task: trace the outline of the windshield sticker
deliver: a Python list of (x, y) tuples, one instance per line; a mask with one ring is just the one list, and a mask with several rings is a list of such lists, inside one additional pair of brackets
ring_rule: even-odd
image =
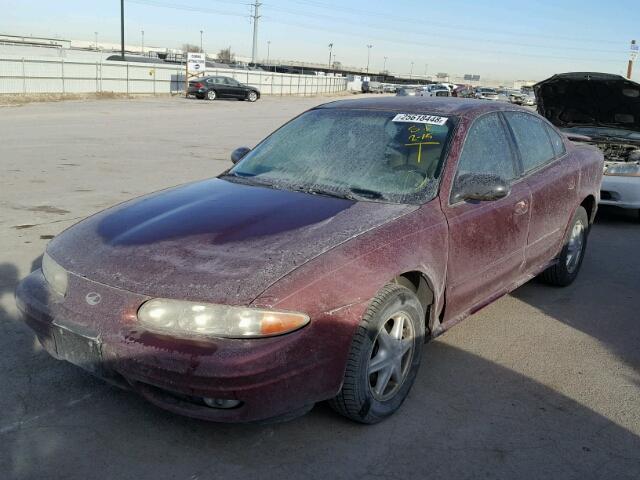
[(395, 122), (400, 122), (417, 123), (437, 125), (441, 126), (445, 125), (448, 120), (448, 117), (445, 117), (430, 115), (410, 114), (402, 113), (395, 116), (392, 121)]
[(413, 125), (408, 128), (408, 138), (405, 144), (406, 147), (418, 147), (417, 163), (421, 163), (423, 145), (437, 145), (441, 142), (433, 141), (433, 135), (431, 132), (431, 127), (426, 125), (424, 127)]

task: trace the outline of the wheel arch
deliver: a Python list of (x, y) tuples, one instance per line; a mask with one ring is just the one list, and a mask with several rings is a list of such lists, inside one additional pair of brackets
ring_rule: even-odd
[(433, 306), (435, 301), (435, 291), (432, 282), (424, 272), (417, 270), (413, 270), (402, 273), (393, 278), (390, 283), (402, 285), (414, 291), (423, 308), (425, 315), (425, 332), (431, 333), (434, 322), (434, 310)]
[(586, 210), (589, 220), (589, 224), (593, 224), (594, 222), (597, 211), (597, 202), (595, 196), (590, 194), (582, 201), (580, 205)]

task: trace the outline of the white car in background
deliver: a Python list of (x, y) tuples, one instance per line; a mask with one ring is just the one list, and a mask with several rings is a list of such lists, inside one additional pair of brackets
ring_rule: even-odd
[(478, 99), (497, 101), (499, 100), (499, 96), (497, 91), (492, 88), (480, 87), (475, 90), (475, 98)]
[(448, 87), (440, 84), (431, 84), (425, 86), (418, 94), (419, 96), (436, 97), (446, 97), (451, 96), (451, 92)]
[(605, 160), (600, 203), (628, 209), (638, 209), (640, 218), (640, 85), (621, 76), (602, 73), (567, 73), (554, 76), (535, 85), (538, 112), (564, 131), (571, 140), (590, 144), (596, 146), (603, 152)]

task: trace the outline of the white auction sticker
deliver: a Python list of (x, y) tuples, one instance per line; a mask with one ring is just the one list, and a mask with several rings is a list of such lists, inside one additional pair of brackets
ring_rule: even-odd
[(446, 124), (448, 118), (439, 116), (430, 115), (412, 114), (402, 113), (395, 116), (392, 121), (395, 122), (400, 122), (417, 123), (438, 125), (441, 126)]

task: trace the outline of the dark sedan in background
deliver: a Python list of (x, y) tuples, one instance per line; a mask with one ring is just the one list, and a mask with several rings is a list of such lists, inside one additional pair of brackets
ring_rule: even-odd
[(235, 98), (241, 100), (247, 100), (251, 102), (257, 101), (260, 97), (260, 91), (254, 87), (243, 84), (232, 78), (223, 76), (209, 76), (194, 80), (189, 82), (187, 95), (192, 95), (200, 99), (215, 100), (218, 98)]

